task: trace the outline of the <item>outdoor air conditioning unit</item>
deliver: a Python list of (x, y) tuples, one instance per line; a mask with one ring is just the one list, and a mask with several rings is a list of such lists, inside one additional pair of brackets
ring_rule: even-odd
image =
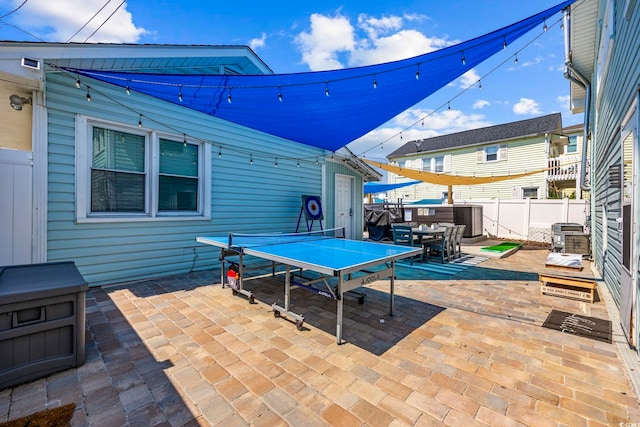
[(583, 233), (583, 226), (576, 223), (557, 223), (552, 225), (552, 241), (551, 250), (555, 252), (590, 255), (590, 239), (588, 234)]

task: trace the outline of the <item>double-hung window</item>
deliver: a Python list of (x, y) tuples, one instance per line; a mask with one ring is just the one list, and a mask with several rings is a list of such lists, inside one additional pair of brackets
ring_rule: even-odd
[(487, 146), (477, 149), (477, 163), (484, 163), (502, 161), (507, 160), (507, 145), (490, 145), (492, 146)]
[(205, 179), (211, 172), (209, 159), (211, 150), (208, 144), (196, 141), (188, 141), (182, 137), (115, 124), (79, 116), (76, 129), (76, 186), (77, 220), (82, 222), (136, 220), (201, 219), (210, 218), (210, 179)]
[(442, 173), (446, 171), (445, 162), (445, 156), (435, 156), (437, 157), (422, 158), (423, 171), (435, 173)]

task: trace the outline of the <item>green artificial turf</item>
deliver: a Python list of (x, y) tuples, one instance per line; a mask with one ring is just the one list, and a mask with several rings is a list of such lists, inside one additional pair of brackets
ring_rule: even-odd
[(485, 247), (481, 248), (482, 251), (499, 252), (504, 252), (512, 249), (518, 247), (522, 246), (522, 244), (513, 242), (504, 242), (502, 243), (497, 245)]

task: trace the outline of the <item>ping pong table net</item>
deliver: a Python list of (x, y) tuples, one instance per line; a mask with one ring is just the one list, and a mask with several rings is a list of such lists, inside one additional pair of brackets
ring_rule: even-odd
[(229, 233), (229, 248), (236, 247), (246, 247), (263, 246), (292, 243), (296, 243), (317, 240), (340, 238), (345, 238), (345, 231), (344, 227), (340, 227), (325, 230), (307, 231), (292, 233), (258, 233), (254, 234), (242, 233)]

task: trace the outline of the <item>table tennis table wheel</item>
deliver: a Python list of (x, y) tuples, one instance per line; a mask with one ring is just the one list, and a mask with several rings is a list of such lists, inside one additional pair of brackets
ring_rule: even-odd
[(360, 295), (362, 296), (359, 296), (357, 301), (359, 305), (363, 305), (365, 300), (365, 295)]
[(299, 331), (301, 331), (303, 328), (303, 321), (296, 321), (296, 326)]
[(255, 299), (253, 295), (249, 297), (249, 302), (250, 304), (254, 304), (255, 303)]
[(274, 310), (274, 316), (275, 318), (279, 318), (281, 315), (280, 311), (276, 310)]

